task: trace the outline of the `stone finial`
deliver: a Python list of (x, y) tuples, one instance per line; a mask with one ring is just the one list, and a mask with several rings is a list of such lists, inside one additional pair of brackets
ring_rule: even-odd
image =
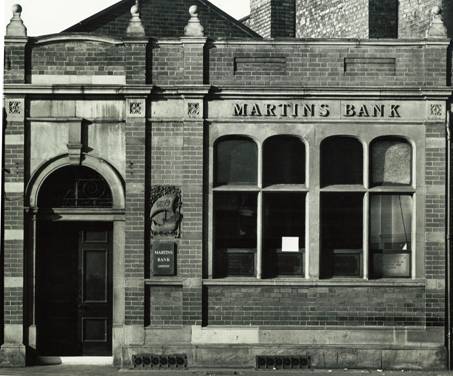
[(12, 7), (13, 16), (10, 21), (6, 28), (6, 37), (27, 37), (27, 29), (24, 24), (21, 18), (22, 8), (19, 4), (14, 4)]
[(196, 5), (192, 5), (189, 9), (189, 13), (191, 17), (188, 22), (187, 26), (185, 28), (185, 36), (188, 37), (203, 37), (204, 35), (204, 29), (201, 23), (197, 13), (198, 9)]
[(132, 6), (130, 10), (131, 14), (131, 18), (128, 26), (126, 32), (128, 36), (143, 37), (145, 36), (145, 30), (141, 20), (140, 15), (139, 0), (136, 0), (134, 5)]
[(442, 18), (442, 12), (440, 7), (438, 6), (434, 6), (431, 11), (431, 21), (428, 29), (426, 35), (427, 38), (447, 38), (447, 30)]

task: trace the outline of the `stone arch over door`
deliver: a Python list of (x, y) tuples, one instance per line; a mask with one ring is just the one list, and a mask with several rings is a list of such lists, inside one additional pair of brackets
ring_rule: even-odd
[(125, 301), (124, 282), (124, 255), (125, 233), (125, 194), (124, 181), (120, 174), (106, 161), (92, 156), (85, 156), (80, 163), (74, 164), (67, 155), (61, 155), (41, 166), (32, 177), (26, 189), (25, 204), (29, 209), (27, 219), (29, 230), (27, 234), (28, 245), (26, 253), (28, 268), (27, 276), (30, 294), (27, 300), (29, 313), (25, 328), (26, 332), (25, 341), (30, 349), (37, 350), (36, 308), (36, 296), (37, 224), (40, 220), (38, 200), (41, 188), (45, 188), (45, 182), (52, 174), (65, 167), (78, 166), (89, 168), (101, 176), (105, 181), (110, 189), (112, 198), (112, 207), (105, 208), (100, 211), (71, 209), (63, 214), (62, 220), (72, 222), (111, 222), (113, 227), (112, 242), (113, 247), (112, 252), (112, 275), (112, 351), (114, 358), (119, 359), (123, 342), (124, 308)]

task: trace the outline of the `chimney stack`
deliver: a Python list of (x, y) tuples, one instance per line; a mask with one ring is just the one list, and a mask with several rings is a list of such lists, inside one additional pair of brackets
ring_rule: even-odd
[(295, 37), (296, 7), (296, 0), (250, 0), (251, 10), (250, 18), (248, 21), (248, 26), (263, 37), (266, 38), (274, 38)]

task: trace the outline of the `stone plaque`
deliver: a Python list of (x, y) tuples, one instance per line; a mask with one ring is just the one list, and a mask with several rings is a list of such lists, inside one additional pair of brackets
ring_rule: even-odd
[(153, 276), (175, 276), (175, 254), (176, 244), (173, 242), (155, 242), (152, 247), (153, 251)]
[(406, 277), (410, 277), (410, 272), (411, 266), (409, 253), (376, 253), (373, 258), (374, 264), (374, 271), (377, 277), (384, 277), (392, 278), (399, 277), (401, 278)]

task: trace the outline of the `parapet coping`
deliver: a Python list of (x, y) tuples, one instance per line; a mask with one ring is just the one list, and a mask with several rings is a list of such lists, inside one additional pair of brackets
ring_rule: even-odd
[(105, 35), (101, 35), (88, 33), (58, 33), (56, 34), (52, 34), (30, 38), (30, 41), (37, 45), (59, 42), (78, 41), (85, 41), (100, 42), (109, 44), (120, 45), (124, 44), (125, 41), (113, 38)]

